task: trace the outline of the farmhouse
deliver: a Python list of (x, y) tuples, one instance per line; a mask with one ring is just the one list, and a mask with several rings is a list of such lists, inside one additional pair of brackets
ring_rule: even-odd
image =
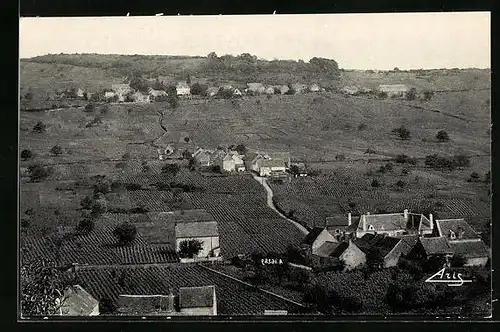
[(64, 295), (62, 300), (59, 306), (58, 315), (63, 316), (95, 316), (99, 315), (99, 302), (86, 291), (79, 285), (75, 285), (70, 287), (69, 287), (64, 291)]
[(204, 316), (217, 315), (217, 303), (215, 286), (202, 286), (200, 287), (181, 287), (179, 290), (179, 304), (180, 314), (192, 316), (190, 315)]
[(197, 240), (202, 242), (202, 250), (198, 253), (197, 257), (219, 257), (220, 255), (218, 224), (206, 210), (188, 210), (181, 213), (177, 212), (174, 217), (175, 221), (175, 228), (176, 250), (179, 250), (181, 242), (187, 240)]
[(193, 158), (194, 158), (197, 165), (202, 166), (210, 166), (211, 164), (213, 151), (204, 149), (202, 148), (198, 148), (193, 154)]
[(131, 93), (133, 91), (129, 84), (112, 84), (112, 89), (116, 94), (118, 97), (118, 101), (120, 102), (124, 102), (127, 94)]
[(185, 82), (178, 82), (176, 86), (176, 92), (178, 96), (186, 96), (190, 95), (190, 89), (189, 85)]
[(465, 266), (485, 266), (489, 257), (489, 250), (480, 237), (464, 219), (447, 219), (445, 220), (436, 220), (436, 226), (439, 236), (446, 239), (453, 253), (463, 255), (466, 259)]
[(378, 265), (385, 268), (389, 267), (396, 266), (401, 256), (409, 253), (412, 249), (408, 242), (402, 239), (389, 236), (385, 234), (365, 234), (364, 236), (358, 239), (354, 240), (356, 244), (367, 256), (369, 263)]
[(262, 83), (247, 83), (247, 92), (258, 94), (260, 94), (264, 93), (266, 89)]
[(242, 157), (238, 153), (234, 152), (228, 152), (230, 153), (223, 152), (223, 154), (219, 154), (218, 158), (214, 161), (214, 163), (220, 166), (221, 170), (232, 172), (236, 171), (238, 172), (245, 171), (245, 166)]
[(406, 208), (403, 213), (377, 214), (373, 214), (367, 213), (362, 215), (346, 229), (347, 233), (356, 235), (354, 236), (359, 238), (368, 233), (375, 234), (386, 234), (390, 236), (401, 236), (414, 234), (427, 235), (431, 234), (434, 227), (433, 217), (431, 213), (428, 218), (421, 214), (410, 213)]
[(149, 92), (148, 90), (149, 95), (152, 100), (156, 100), (157, 98), (167, 96), (167, 93), (165, 91), (161, 90), (156, 90), (152, 88), (149, 88)]
[(326, 242), (338, 244), (337, 240), (326, 228), (314, 227), (306, 236), (302, 241), (301, 246), (307, 251), (309, 255), (314, 255), (325, 256), (328, 251), (334, 246), (331, 244), (326, 244), (326, 247), (321, 248)]
[(286, 168), (285, 164), (282, 160), (278, 159), (264, 159), (259, 161), (259, 176), (262, 176), (260, 177), (275, 175), (273, 176), (279, 175), (276, 173), (284, 173), (286, 172)]
[(390, 85), (379, 85), (378, 91), (387, 93), (388, 98), (389, 97), (397, 97), (395, 96), (403, 97), (409, 90), (408, 86), (407, 86), (403, 84), (394, 84)]

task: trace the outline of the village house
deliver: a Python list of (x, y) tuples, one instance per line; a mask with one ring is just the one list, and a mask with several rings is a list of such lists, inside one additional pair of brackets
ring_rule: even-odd
[(286, 152), (272, 152), (270, 153), (250, 153), (245, 157), (246, 168), (255, 172), (259, 174), (259, 176), (279, 176), (286, 173), (286, 171), (289, 167), (291, 162), (291, 158), (290, 153)]
[(247, 83), (247, 87), (246, 91), (252, 93), (256, 94), (260, 94), (264, 93), (266, 89), (264, 85), (261, 83)]
[(272, 176), (277, 176), (280, 174), (285, 174), (286, 172), (286, 167), (284, 161), (280, 159), (262, 159), (264, 160), (259, 160), (259, 176), (263, 177)]
[(263, 154), (264, 159), (275, 160), (280, 160), (284, 162), (285, 166), (288, 169), (290, 167), (291, 163), (291, 154), (288, 152), (268, 152)]
[(58, 315), (63, 316), (95, 316), (99, 315), (99, 302), (91, 295), (79, 285), (75, 285), (67, 288), (64, 292), (63, 297), (59, 304)]
[(215, 286), (202, 286), (200, 287), (181, 287), (179, 290), (179, 305), (180, 313), (184, 315), (195, 316), (206, 316), (217, 315), (217, 302)]
[(320, 92), (320, 86), (318, 84), (314, 83), (309, 86), (309, 91), (312, 92)]
[(188, 240), (197, 240), (202, 242), (202, 250), (198, 253), (197, 258), (216, 257), (220, 257), (219, 236), (218, 224), (206, 210), (188, 210), (181, 213), (175, 211), (175, 236), (176, 250), (179, 251), (181, 242)]
[(134, 102), (141, 103), (149, 103), (150, 101), (150, 95), (147, 95), (142, 93), (138, 91), (135, 91), (131, 96), (131, 97)]
[(308, 91), (308, 85), (299, 83), (294, 83), (296, 84), (292, 84), (292, 89), (296, 92), (294, 93), (299, 94), (304, 93)]
[(176, 86), (176, 92), (178, 96), (188, 96), (191, 94), (189, 85), (184, 81), (182, 82), (178, 82)]
[(379, 85), (379, 86), (378, 90), (381, 92), (385, 92), (386, 93), (388, 97), (404, 97), (405, 95), (409, 90), (408, 86), (407, 86), (403, 84), (393, 84), (389, 85)]
[(130, 84), (112, 84), (111, 89), (115, 92), (118, 97), (118, 101), (120, 102), (124, 102), (127, 95), (134, 91), (133, 90), (129, 85)]
[(448, 243), (444, 237), (420, 237), (415, 245), (409, 253), (407, 257), (411, 259), (422, 260), (427, 260), (440, 257), (445, 261), (448, 261), (453, 255), (453, 251)]
[(152, 88), (149, 88), (148, 92), (151, 100), (154, 101), (158, 99), (156, 98), (164, 97), (168, 95), (165, 91), (161, 90), (156, 90)]
[[(368, 233), (375, 234), (385, 234), (395, 237), (414, 234), (427, 235), (432, 234), (434, 226), (434, 223), (432, 213), (428, 218), (421, 214), (410, 213), (406, 208), (403, 213), (375, 214), (366, 213), (362, 215), (346, 229), (347, 233), (352, 234), (356, 237), (359, 238)], [(348, 220), (350, 217), (348, 214)]]
[(342, 239), (343, 239), (347, 229), (350, 224), (349, 225), (350, 220), (349, 217), (347, 219), (338, 217), (326, 217), (325, 222), (327, 230), (340, 241)]
[(322, 257), (327, 256), (329, 250), (333, 249), (334, 246), (338, 244), (338, 240), (325, 228), (318, 227), (314, 227), (305, 237), (301, 243), (301, 247), (307, 251), (308, 255), (316, 255)]
[(209, 87), (208, 89), (207, 87), (206, 94), (208, 97), (212, 97), (217, 95), (219, 91), (219, 88), (215, 87)]
[(198, 148), (192, 155), (195, 161), (198, 166), (210, 166), (212, 163), (212, 155), (215, 151), (207, 150), (202, 148)]
[(386, 234), (372, 234), (368, 233), (359, 238), (354, 240), (356, 245), (366, 254), (369, 264), (374, 264), (384, 268), (392, 267), (397, 265), (401, 256), (407, 255), (412, 249), (408, 242), (403, 240), (402, 238), (391, 237)]
[(221, 170), (229, 172), (235, 172), (233, 171), (240, 172), (245, 171), (245, 165), (243, 160), (243, 156), (239, 155), (235, 150), (230, 152), (225, 152), (222, 154), (219, 153), (214, 163), (215, 164), (220, 166)]
[(364, 266), (366, 263), (366, 255), (353, 241), (349, 239), (350, 240), (340, 242), (329, 255), (329, 257), (340, 260), (344, 263), (344, 271), (348, 271)]
[(78, 98), (84, 98), (85, 94), (84, 90), (80, 88), (78, 88), (76, 94)]
[(274, 93), (274, 87), (272, 86), (267, 86), (265, 89), (265, 94), (269, 95), (273, 95)]
[(280, 94), (285, 94), (291, 89), (286, 85), (281, 85), (276, 87), (280, 92)]
[(454, 254), (463, 256), (466, 260), (465, 266), (483, 266), (487, 264), (490, 255), (489, 250), (481, 238), (464, 219), (446, 219), (444, 220), (436, 220), (436, 225), (438, 236), (445, 238)]
[(104, 97), (107, 101), (108, 100), (113, 98), (118, 95), (113, 91), (105, 91), (104, 93)]
[(142, 295), (120, 294), (118, 300), (118, 306), (117, 311), (118, 315), (127, 316), (188, 316), (197, 315), (202, 316), (213, 315), (217, 315), (217, 301), (216, 297), (215, 286), (202, 286), (200, 287), (180, 287), (177, 295), (173, 294), (171, 289), (167, 295)]

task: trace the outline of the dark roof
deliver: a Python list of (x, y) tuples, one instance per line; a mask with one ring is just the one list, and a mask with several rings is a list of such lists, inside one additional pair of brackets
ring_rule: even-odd
[(187, 222), (179, 223), (175, 225), (175, 234), (176, 238), (183, 238), (206, 237), (219, 236), (218, 225), (216, 221), (210, 221), (206, 222), (204, 221), (198, 222)]
[(334, 216), (332, 217), (326, 217), (326, 220), (327, 228), (330, 226), (336, 226), (347, 227), (348, 225), (348, 220), (346, 217), (342, 216)]
[(450, 231), (454, 232), (458, 241), (460, 232), (462, 232), (462, 236), (461, 239), (479, 239), (480, 237), (464, 219), (447, 219), (445, 220), (436, 220), (436, 225), (440, 233), (440, 235), (450, 239)]
[(401, 239), (407, 246), (406, 251), (405, 249), (402, 253), (403, 256), (406, 255), (414, 248), (418, 241), (419, 237), (418, 235), (408, 235), (400, 237)]
[(313, 243), (319, 235), (324, 229), (325, 228), (315, 227), (306, 235), (302, 242), (303, 244), (312, 245)]
[(330, 257), (332, 257), (339, 258), (349, 246), (349, 244), (347, 241), (343, 241), (335, 247), (335, 249), (331, 252)]
[(339, 244), (337, 242), (325, 241), (320, 247), (316, 249), (315, 255), (322, 257), (329, 257), (331, 254)]
[[(364, 215), (366, 219), (366, 224), (367, 230), (371, 224), (375, 231), (386, 231), (395, 230), (406, 229), (407, 220), (404, 217), (404, 213), (396, 213), (392, 214), (376, 214)], [(362, 222), (359, 222), (358, 227), (359, 230), (362, 230), (363, 224)], [(362, 215), (360, 218), (364, 217)]]
[(61, 311), (63, 315), (74, 316), (88, 316), (95, 308), (98, 304), (98, 301), (93, 297), (79, 285), (74, 285), (74, 286), (67, 288), (64, 293), (64, 297), (61, 304)]
[[(302, 309), (300, 305), (295, 304), (273, 295), (257, 290), (253, 287), (215, 272), (197, 264), (185, 264), (180, 263), (167, 266), (154, 266), (147, 268), (128, 266), (117, 266), (93, 268), (83, 268), (76, 271), (78, 277), (88, 285), (87, 291), (97, 299), (109, 298), (116, 307), (120, 294), (152, 295), (159, 294), (167, 295), (170, 290), (177, 295), (181, 287), (206, 286), (215, 286), (217, 299), (217, 315), (248, 315), (263, 314), (264, 310), (286, 310), (290, 313), (296, 313)], [(131, 281), (120, 285), (117, 280), (123, 270)]]
[(489, 257), (489, 252), (488, 248), (482, 240), (478, 241), (454, 242), (449, 243), (450, 246), (454, 253), (454, 254), (458, 254), (462, 255), (466, 258), (476, 258)]
[(360, 238), (355, 240), (355, 243), (363, 252), (368, 253), (377, 250), (379, 255), (384, 258), (401, 240), (400, 238), (391, 237), (384, 234), (368, 234), (370, 233), (364, 235), (364, 236)]
[(446, 254), (451, 254), (452, 250), (449, 245), (447, 241), (444, 237), (421, 237), (419, 240), (421, 244), (427, 255)]
[(214, 302), (214, 296), (215, 286), (202, 286), (200, 287), (181, 287), (179, 290), (179, 304), (180, 308), (189, 308), (208, 307), (212, 307)]

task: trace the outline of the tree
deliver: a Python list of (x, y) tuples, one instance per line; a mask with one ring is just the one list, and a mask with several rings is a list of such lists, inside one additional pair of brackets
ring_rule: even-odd
[(53, 261), (43, 259), (24, 264), (22, 264), (20, 271), (21, 301), (21, 313), (23, 317), (55, 315), (58, 309), (58, 304), (61, 300), (67, 283), (62, 271), (58, 269)]
[(217, 173), (221, 173), (221, 169), (220, 165), (213, 165), (211, 169), (212, 169), (212, 172)]
[(380, 187), (380, 184), (378, 180), (377, 179), (373, 179), (371, 182), (371, 186), (374, 187)]
[(95, 105), (94, 103), (90, 103), (86, 105), (84, 109), (85, 112), (91, 112), (95, 111)]
[(178, 95), (172, 96), (170, 93), (167, 98), (167, 100), (171, 108), (174, 109), (178, 107), (179, 106), (179, 102), (177, 96)]
[(449, 137), (447, 132), (443, 130), (441, 130), (437, 133), (436, 138), (437, 140), (441, 142), (444, 142), (449, 141)]
[(193, 258), (197, 256), (199, 252), (203, 250), (203, 243), (200, 241), (195, 239), (191, 239), (189, 240), (185, 240), (180, 242), (179, 247), (179, 256), (182, 258)]
[(84, 209), (91, 209), (92, 207), (92, 203), (93, 203), (92, 199), (88, 196), (85, 196), (80, 203), (80, 206)]
[(93, 187), (94, 195), (98, 194), (99, 193), (106, 194), (110, 192), (111, 192), (111, 183), (109, 180), (105, 179), (99, 179), (94, 183)]
[(290, 173), (293, 175), (298, 175), (300, 172), (300, 170), (298, 166), (296, 165), (291, 165), (290, 168)]
[(62, 154), (63, 152), (62, 148), (60, 146), (56, 145), (52, 147), (50, 151), (53, 155), (57, 156)]
[(28, 167), (28, 171), (30, 176), (30, 180), (33, 182), (38, 182), (48, 177), (52, 173), (52, 169), (50, 168), (45, 167), (40, 164), (35, 164), (37, 165), (32, 165)]
[(34, 131), (38, 133), (42, 133), (46, 131), (46, 126), (43, 122), (39, 121), (38, 121), (33, 128), (33, 132)]
[(393, 133), (397, 134), (401, 139), (406, 140), (410, 137), (410, 132), (405, 126), (401, 126), (401, 127), (394, 129), (393, 128)]
[(20, 157), (25, 161), (32, 158), (33, 155), (31, 151), (26, 149), (25, 149), (21, 151)]
[(415, 100), (416, 96), (416, 90), (415, 88), (411, 88), (407, 93), (406, 91), (406, 99), (409, 100)]
[(95, 224), (94, 220), (90, 218), (85, 218), (81, 220), (80, 221), (77, 227), (77, 232), (81, 234), (86, 235), (90, 233), (94, 228)]
[(193, 84), (192, 84), (190, 89), (190, 93), (193, 95), (198, 95), (202, 96), (205, 95), (208, 88), (208, 86), (204, 84), (201, 84), (197, 82)]
[(241, 155), (245, 155), (247, 151), (247, 150), (244, 144), (238, 144), (236, 147), (236, 151)]
[(396, 186), (402, 189), (405, 185), (406, 185), (404, 181), (400, 180), (399, 179), (396, 183)]
[(450, 262), (452, 267), (462, 267), (467, 263), (467, 259), (461, 254), (454, 254), (452, 257)]
[(424, 92), (424, 98), (425, 100), (429, 100), (433, 97), (434, 93), (435, 92), (427, 90), (425, 91)]
[(135, 239), (137, 234), (137, 230), (135, 225), (134, 224), (126, 223), (122, 223), (115, 228), (113, 232), (113, 235), (118, 239), (118, 243), (121, 245), (126, 245), (132, 243)]
[(91, 205), (91, 216), (95, 218), (96, 217), (107, 211), (108, 207), (107, 202), (103, 195), (97, 199), (93, 200), (92, 204)]
[(190, 159), (192, 158), (192, 154), (189, 150), (185, 149), (182, 153), (182, 158), (185, 159)]
[(115, 312), (116, 308), (113, 302), (110, 298), (104, 297), (106, 298), (101, 298), (99, 301), (99, 314), (101, 315), (105, 315), (112, 314)]
[(129, 84), (129, 86), (133, 89), (141, 92), (147, 94), (149, 89), (149, 85), (148, 85), (147, 81), (138, 76), (137, 76), (133, 78)]
[(335, 157), (336, 160), (339, 161), (344, 161), (346, 158), (344, 154), (337, 154)]
[(174, 175), (176, 175), (180, 169), (179, 165), (177, 164), (166, 164), (162, 167), (161, 172), (164, 173)]
[(386, 163), (385, 168), (387, 171), (392, 171), (393, 169), (393, 164), (389, 162), (390, 163)]
[(214, 52), (212, 52), (208, 54), (207, 57), (207, 58), (212, 59), (216, 59), (218, 58), (216, 53)]

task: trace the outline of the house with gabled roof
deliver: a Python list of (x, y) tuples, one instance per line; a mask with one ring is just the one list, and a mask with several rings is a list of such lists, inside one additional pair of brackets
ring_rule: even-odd
[(202, 286), (198, 287), (183, 287), (179, 288), (179, 305), (180, 313), (184, 315), (208, 316), (217, 315), (217, 302), (215, 286)]
[(309, 91), (312, 92), (319, 92), (320, 90), (320, 86), (316, 83), (314, 83), (309, 86)]
[(412, 259), (425, 260), (431, 259), (437, 257), (441, 257), (444, 259), (448, 259), (454, 254), (452, 249), (444, 237), (420, 237), (414, 247), (407, 256)]
[(212, 154), (215, 152), (210, 150), (199, 148), (193, 153), (193, 157), (196, 162), (197, 165), (202, 166), (208, 166), (212, 165)]
[(216, 164), (220, 166), (221, 170), (227, 171), (228, 172), (232, 172), (236, 171), (238, 172), (245, 171), (245, 167), (244, 162), (242, 158), (238, 153), (228, 152), (224, 152), (224, 154), (218, 156), (214, 162)]
[(444, 219), (440, 220), (436, 220), (437, 235), (445, 239), (449, 245), (454, 254), (458, 254), (464, 257), (466, 260), (465, 266), (482, 266), (486, 265), (490, 256), (489, 250), (479, 235), (464, 219)]
[(189, 85), (184, 81), (180, 81), (182, 82), (178, 82), (176, 86), (176, 92), (178, 96), (187, 96), (191, 94)]
[(58, 305), (58, 315), (63, 316), (95, 316), (99, 315), (99, 302), (91, 295), (84, 289), (79, 285), (74, 285), (65, 289), (63, 296)]
[(346, 230), (349, 225), (350, 218), (345, 218), (337, 216), (332, 216), (330, 217), (326, 217), (325, 222), (328, 231), (333, 235), (339, 240), (343, 238), (346, 232)]
[[(325, 228), (318, 227), (314, 227), (305, 237), (301, 243), (302, 248), (303, 248), (307, 251), (309, 255), (318, 255), (316, 254), (322, 255), (323, 252), (329, 248), (323, 248), (319, 250), (321, 246), (328, 242), (334, 243), (338, 244), (338, 240)], [(331, 246), (329, 243), (325, 246)]]
[(354, 240), (355, 244), (365, 253), (369, 264), (377, 265), (384, 268), (396, 266), (402, 256), (407, 255), (412, 249), (408, 243), (401, 238), (392, 237), (385, 234), (374, 234), (368, 233)]
[(209, 97), (212, 97), (218, 94), (219, 90), (219, 88), (215, 87), (208, 87), (206, 91), (206, 95)]
[(428, 218), (422, 214), (411, 213), (406, 209), (401, 213), (395, 213), (373, 214), (367, 213), (363, 214), (352, 222), (351, 226), (346, 229), (346, 233), (352, 234), (356, 237), (359, 238), (368, 233), (375, 234), (385, 234), (395, 237), (414, 234), (427, 235), (432, 234), (434, 227), (434, 221), (431, 213)]
[(257, 94), (261, 94), (265, 92), (265, 86), (261, 83), (247, 83), (247, 87), (246, 91), (252, 93)]
[(150, 100), (150, 95), (148, 94), (143, 94), (143, 93), (139, 91), (135, 91), (135, 92), (131, 94), (131, 97), (134, 102), (143, 103), (148, 103), (152, 100)]
[(350, 239), (346, 241), (343, 241), (337, 246), (334, 249), (329, 255), (329, 257), (337, 259), (344, 263), (344, 271), (347, 271), (364, 266), (367, 260), (366, 255), (355, 243), (355, 242)]

